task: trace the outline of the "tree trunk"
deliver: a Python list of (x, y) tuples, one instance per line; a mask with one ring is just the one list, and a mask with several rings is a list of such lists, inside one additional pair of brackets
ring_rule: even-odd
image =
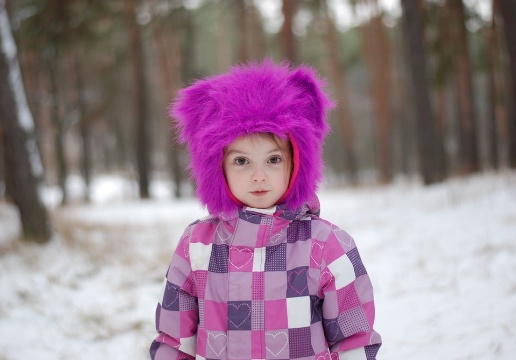
[(139, 190), (140, 198), (145, 199), (150, 197), (149, 188), (150, 157), (149, 128), (149, 122), (147, 119), (147, 84), (145, 75), (144, 54), (140, 28), (136, 20), (137, 15), (136, 0), (125, 0), (125, 7), (129, 28), (130, 52), (133, 63), (134, 89), (135, 108), (136, 134), (136, 154), (139, 182)]
[(451, 27), (453, 44), (456, 51), (455, 56), (455, 65), (459, 111), (459, 173), (466, 174), (479, 171), (480, 165), (478, 152), (477, 131), (477, 127), (473, 99), (474, 99), (473, 92), (471, 63), (469, 55), (469, 50), (465, 20), (464, 6), (461, 0), (448, 0), (448, 8), (451, 15), (451, 22), (447, 25)]
[[(5, 148), (3, 141), (4, 136), (3, 133), (4, 131), (2, 127), (2, 121), (0, 118), (0, 184), (4, 183), (5, 185), (6, 181), (4, 158), (4, 146)], [(6, 190), (5, 188), (4, 193), (0, 193), (0, 200), (4, 198), (8, 198), (9, 194), (5, 191)]]
[(488, 88), (487, 90), (489, 95), (488, 104), (487, 135), (487, 166), (491, 168), (496, 169), (500, 167), (499, 144), (498, 139), (502, 140), (500, 134), (498, 126), (499, 121), (504, 121), (503, 114), (504, 93), (502, 87), (500, 68), (500, 48), (498, 38), (497, 30), (495, 5), (496, 1), (493, 1), (493, 13), (491, 26), (485, 29), (485, 37), (487, 52), (487, 68)]
[(370, 84), (376, 119), (377, 156), (381, 182), (385, 183), (390, 181), (392, 177), (391, 160), (391, 119), (390, 98), (389, 94), (391, 90), (390, 81), (391, 62), (390, 59), (390, 49), (387, 36), (382, 21), (382, 16), (377, 1), (369, 1), (369, 8), (372, 14), (370, 22), (361, 27), (363, 50), (364, 55), (370, 76)]
[(420, 170), (425, 184), (431, 184), (442, 180), (444, 175), (439, 152), (435, 145), (437, 140), (437, 132), (430, 103), (429, 92), (429, 86), (427, 76), (427, 67), (425, 54), (423, 30), (420, 11), (418, 7), (418, 2), (411, 0), (401, 0), (403, 12), (402, 23), (403, 31), (407, 45), (407, 49), (412, 56), (409, 58), (409, 69), (414, 96), (417, 121), (416, 129), (416, 133), (418, 144), (418, 151)]
[(51, 234), (49, 220), (46, 210), (38, 194), (38, 186), (42, 176), (42, 167), (38, 149), (34, 137), (34, 125), (32, 116), (29, 109), (21, 76), (16, 47), (12, 34), (10, 23), (5, 6), (5, 0), (0, 0), (0, 119), (3, 129), (3, 139), (6, 175), (6, 185), (9, 189), (9, 193), (19, 210), (24, 235), (26, 239), (42, 243), (49, 241)]
[(83, 57), (82, 45), (78, 44), (73, 58), (76, 78), (75, 84), (77, 96), (77, 107), (79, 114), (80, 124), (79, 122), (81, 141), (82, 154), (81, 161), (81, 170), (85, 186), (84, 195), (84, 201), (89, 202), (91, 198), (90, 195), (91, 171), (91, 140), (92, 142), (91, 120), (86, 117), (87, 110), (86, 109), (86, 102), (84, 94), (84, 78), (82, 64), (81, 60)]
[[(428, 29), (424, 31), (425, 37), (425, 41), (433, 48), (435, 61), (434, 62), (432, 78), (433, 78), (433, 92), (435, 107), (435, 121), (437, 132), (437, 137), (435, 146), (437, 150), (441, 155), (442, 166), (444, 173), (446, 177), (451, 162), (445, 149), (446, 137), (449, 129), (448, 125), (451, 119), (448, 114), (450, 109), (448, 99), (450, 92), (450, 83), (449, 79), (453, 70), (451, 66), (450, 57), (450, 51), (453, 47), (453, 43), (450, 39), (449, 23), (449, 19), (446, 11), (442, 11), (440, 6), (437, 12), (434, 27), (437, 27), (437, 31), (431, 31), (435, 29)], [(428, 17), (430, 15), (427, 7), (421, 6), (420, 9), (424, 12), (424, 16)]]
[(331, 77), (338, 105), (336, 111), (339, 125), (341, 129), (347, 170), (352, 183), (357, 183), (357, 165), (356, 154), (354, 144), (354, 134), (349, 103), (349, 97), (347, 87), (345, 68), (340, 55), (340, 46), (335, 25), (331, 17), (327, 2), (321, 2), (322, 8), (322, 15), (326, 30), (326, 37), (325, 41), (329, 62), (329, 68), (331, 72)]
[(235, 12), (236, 12), (238, 45), (238, 62), (246, 62), (249, 58), (248, 43), (249, 39), (247, 22), (248, 23), (247, 0), (236, 0)]
[[(226, 71), (228, 67), (232, 64), (238, 55), (234, 56), (232, 44), (228, 39), (235, 30), (235, 26), (226, 20), (227, 10), (225, 6), (216, 6), (216, 17), (217, 15), (216, 27), (214, 31), (215, 40), (216, 44), (215, 48), (214, 61), (216, 65), (214, 68), (216, 73), (221, 73)], [(180, 31), (176, 31), (176, 33), (180, 33)]]
[(446, 114), (448, 109), (447, 104), (447, 88), (445, 84), (440, 84), (435, 90), (435, 120), (437, 131), (437, 142), (434, 146), (439, 148), (443, 155), (442, 158), (444, 170), (446, 174), (447, 167), (447, 163), (444, 149), (444, 145), (446, 129), (446, 120), (447, 116)]
[(299, 0), (282, 0), (282, 12), (284, 17), (284, 21), (281, 30), (280, 34), (281, 40), (281, 46), (283, 51), (284, 57), (293, 63), (297, 63), (297, 52), (295, 36), (293, 30), (293, 22)]
[(263, 59), (267, 52), (266, 47), (266, 42), (261, 19), (261, 16), (259, 12), (256, 8), (253, 2), (248, 3), (248, 11), (249, 15), (248, 17), (250, 24), (250, 34), (252, 35), (251, 48), (252, 51), (251, 56), (254, 59)]
[(57, 181), (62, 193), (61, 205), (68, 203), (68, 194), (66, 184), (68, 174), (68, 170), (64, 147), (65, 128), (64, 123), (59, 111), (59, 91), (57, 75), (57, 57), (56, 53), (57, 49), (53, 49), (47, 56), (46, 61), (49, 77), (52, 103), (50, 110), (50, 115), (55, 132), (54, 137), (54, 153), (57, 163)]
[(394, 155), (397, 154), (398, 169), (403, 174), (411, 174), (415, 170), (412, 164), (415, 157), (413, 157), (415, 145), (411, 122), (413, 110), (413, 103), (410, 99), (408, 80), (404, 77), (407, 61), (410, 56), (406, 55), (405, 47), (402, 41), (402, 36), (401, 31), (396, 31), (396, 39), (392, 42), (393, 48), (393, 60), (392, 92), (394, 99), (393, 121), (394, 123), (393, 151), (393, 159), (396, 158)]
[[(158, 59), (158, 68), (160, 76), (163, 80), (162, 86), (165, 94), (167, 94), (165, 101), (170, 101), (180, 87), (180, 69), (182, 53), (176, 32), (166, 32), (162, 23), (156, 22), (154, 28), (154, 37)], [(170, 133), (169, 139), (173, 139), (169, 142), (170, 146), (167, 149), (169, 167), (171, 171), (174, 184), (174, 194), (175, 198), (182, 198), (181, 184), (183, 179), (183, 170), (180, 165), (179, 153), (180, 149), (174, 140), (174, 134)]]
[(196, 30), (193, 21), (192, 16), (189, 11), (183, 8), (179, 8), (180, 14), (179, 14), (182, 18), (182, 29), (183, 38), (181, 44), (181, 63), (180, 70), (181, 68), (182, 80), (181, 78), (183, 84), (189, 84), (195, 75), (195, 67), (196, 69), (195, 56), (196, 54), (194, 45), (196, 41)]
[(508, 53), (509, 65), (510, 89), (507, 102), (508, 106), (507, 128), (508, 132), (508, 163), (511, 168), (516, 168), (516, 0), (499, 0), (500, 15), (502, 18), (506, 44)]
[[(238, 54), (237, 60), (241, 62), (246, 62), (250, 60), (262, 60), (266, 53), (266, 48), (265, 39), (261, 22), (261, 17), (252, 1), (244, 0), (236, 0), (235, 13), (237, 22), (236, 29), (238, 38), (237, 42)], [(223, 40), (227, 43), (227, 38)], [(218, 25), (222, 27), (225, 25)]]

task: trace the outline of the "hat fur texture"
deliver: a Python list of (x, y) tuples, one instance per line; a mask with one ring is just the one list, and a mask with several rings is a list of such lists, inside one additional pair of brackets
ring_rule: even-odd
[(190, 164), (191, 176), (197, 187), (197, 195), (200, 201), (213, 214), (230, 213), (239, 207), (230, 195), (223, 169), (224, 149), (241, 136), (259, 133), (271, 133), (283, 139), (289, 139), (296, 145), (298, 162), (295, 166), (297, 174), (291, 181), (288, 192), (280, 201), (294, 211), (313, 196), (322, 178), (323, 166), (322, 154), (325, 136), (329, 133), (329, 126), (326, 120), (327, 111), (335, 105), (323, 91), (325, 84), (308, 65), (291, 68), (287, 63), (277, 64), (267, 58), (261, 63), (252, 63), (233, 67), (226, 73), (209, 77), (196, 81), (192, 85), (181, 90), (170, 108), (170, 116), (175, 119), (179, 142), (185, 143), (190, 154)]

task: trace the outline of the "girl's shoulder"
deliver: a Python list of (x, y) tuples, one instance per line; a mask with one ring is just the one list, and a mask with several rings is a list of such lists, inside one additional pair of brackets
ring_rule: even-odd
[(324, 242), (333, 242), (334, 240), (338, 240), (338, 242), (345, 242), (349, 244), (351, 243), (354, 244), (354, 241), (351, 235), (346, 231), (341, 228), (337, 225), (327, 220), (316, 215), (310, 215), (309, 219), (311, 224), (310, 226), (312, 238)]
[(183, 235), (183, 239), (190, 244), (195, 243), (201, 243), (207, 245), (214, 243), (218, 244), (221, 240), (219, 239), (225, 239), (229, 238), (232, 232), (233, 228), (228, 222), (216, 216), (210, 215), (197, 220), (188, 225)]
[(221, 220), (220, 218), (214, 215), (210, 214), (202, 218), (196, 220), (189, 225), (189, 227), (194, 227), (200, 224), (218, 224)]
[(309, 220), (311, 222), (311, 226), (314, 227), (318, 227), (326, 229), (330, 231), (337, 230), (342, 231), (339, 226), (323, 218), (318, 215), (311, 214), (307, 214), (304, 218), (300, 219), (301, 221), (305, 220)]
[(190, 234), (201, 231), (206, 231), (206, 230), (211, 228), (215, 228), (221, 223), (221, 219), (215, 216), (209, 215), (208, 216), (196, 220), (188, 225), (185, 231), (185, 233)]

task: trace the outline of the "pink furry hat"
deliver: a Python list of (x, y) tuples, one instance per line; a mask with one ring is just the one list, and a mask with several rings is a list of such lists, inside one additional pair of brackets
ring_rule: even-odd
[(281, 138), (290, 140), (294, 150), (294, 169), (289, 188), (281, 201), (291, 210), (295, 210), (313, 196), (322, 177), (323, 166), (322, 155), (324, 139), (329, 130), (326, 118), (327, 111), (335, 105), (323, 91), (324, 84), (318, 77), (314, 70), (306, 66), (292, 68), (286, 64), (277, 65), (267, 58), (261, 63), (254, 63), (233, 67), (226, 73), (199, 80), (192, 85), (180, 91), (176, 100), (171, 106), (170, 115), (176, 119), (180, 143), (186, 143), (191, 157), (190, 167), (192, 178), (197, 186), (197, 195), (202, 204), (206, 205), (209, 212), (215, 214), (232, 212), (239, 207), (229, 192), (223, 170), (224, 149), (240, 136), (256, 133), (271, 133)]

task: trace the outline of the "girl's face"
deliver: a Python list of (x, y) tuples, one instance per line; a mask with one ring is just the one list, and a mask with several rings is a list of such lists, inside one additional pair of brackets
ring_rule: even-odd
[(250, 207), (264, 209), (275, 205), (288, 188), (292, 163), (288, 141), (266, 134), (257, 134), (249, 136), (243, 136), (239, 138), (226, 148), (223, 167), (227, 183), (232, 194), (241, 202)]

